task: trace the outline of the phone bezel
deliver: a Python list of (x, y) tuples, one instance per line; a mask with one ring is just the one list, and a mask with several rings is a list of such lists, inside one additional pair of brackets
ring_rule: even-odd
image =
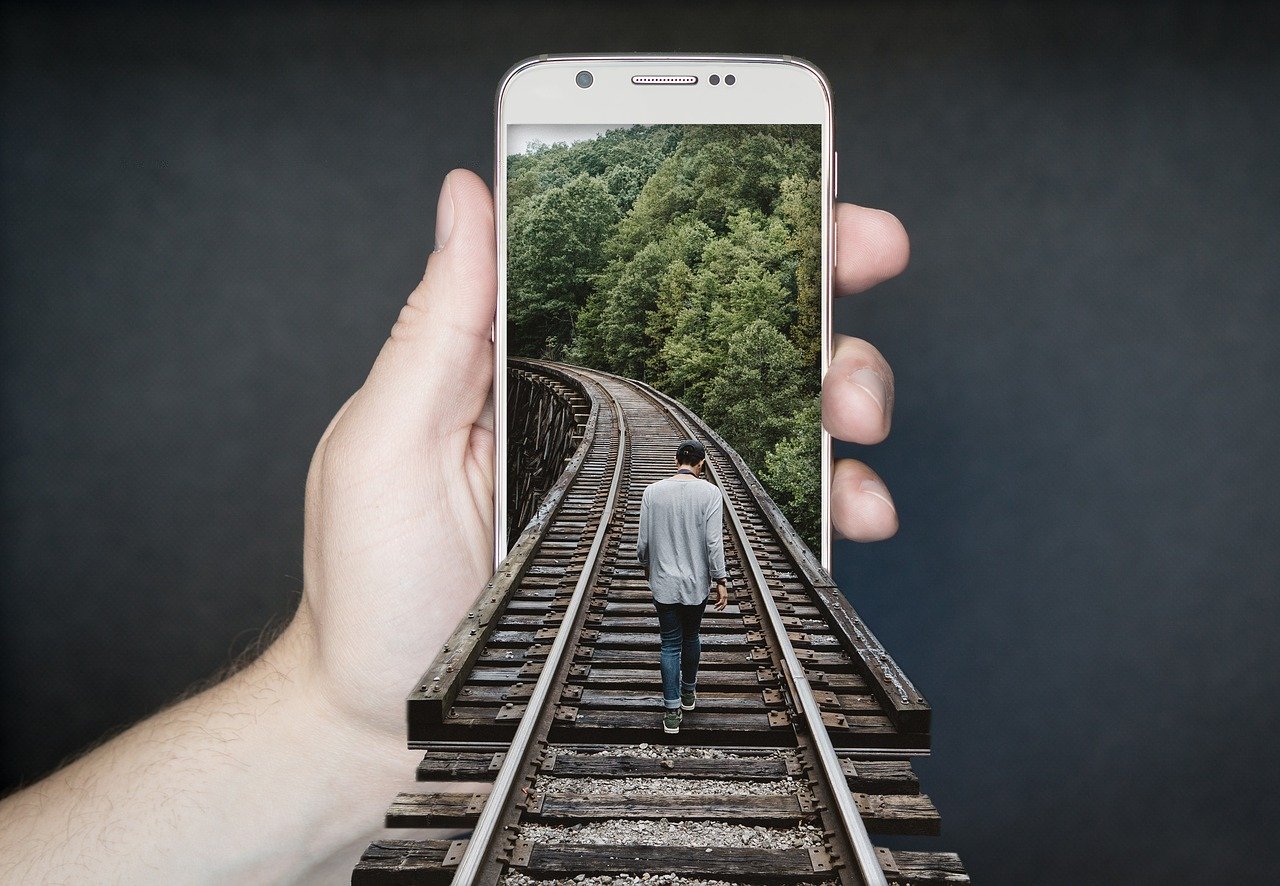
[[(583, 54), (546, 54), (525, 59), (512, 66), (501, 79), (495, 97), (495, 160), (494, 191), (498, 270), (497, 312), (494, 327), (494, 570), (498, 570), (509, 548), (506, 530), (506, 155), (507, 125), (522, 123), (638, 123), (683, 122), (708, 123), (816, 123), (821, 125), (822, 260), (821, 287), (821, 377), (825, 379), (831, 355), (832, 295), (835, 256), (835, 178), (834, 117), (829, 80), (814, 64), (794, 56), (705, 53), (591, 53)], [(831, 514), (832, 441), (824, 425), (821, 429), (821, 565), (830, 573), (832, 537)], [(638, 86), (629, 84), (631, 74), (686, 73), (700, 78), (695, 86)], [(751, 76), (730, 86), (705, 87), (704, 80), (711, 73), (725, 73), (726, 65), (750, 66)], [(572, 79), (583, 65), (593, 66), (594, 85), (583, 90)], [(521, 91), (521, 77), (533, 88)], [(599, 75), (603, 69), (609, 75), (602, 81)], [(617, 78), (627, 74), (626, 84)]]

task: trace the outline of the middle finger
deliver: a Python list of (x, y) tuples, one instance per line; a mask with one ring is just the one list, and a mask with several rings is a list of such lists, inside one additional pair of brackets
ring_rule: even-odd
[(841, 334), (834, 334), (835, 346), (822, 387), (822, 417), (824, 426), (835, 438), (862, 444), (873, 444), (883, 441), (889, 432), (894, 398), (893, 373), (887, 362), (877, 349), (865, 340)]

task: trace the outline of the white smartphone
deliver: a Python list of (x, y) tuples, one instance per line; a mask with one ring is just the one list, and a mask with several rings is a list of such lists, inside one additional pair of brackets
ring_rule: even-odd
[[(824, 569), (830, 570), (831, 439), (821, 424), (820, 393), (830, 354), (835, 178), (832, 101), (828, 80), (814, 65), (795, 57), (716, 54), (584, 54), (539, 56), (517, 63), (501, 80), (496, 99), (496, 210), (499, 283), (495, 332), (495, 570), (536, 515), (574, 451), (573, 429), (565, 424), (586, 407), (524, 390), (539, 372), (576, 384), (590, 370), (645, 383), (644, 390), (678, 402), (705, 437), (708, 428), (738, 455)], [(682, 435), (672, 431), (672, 456)]]

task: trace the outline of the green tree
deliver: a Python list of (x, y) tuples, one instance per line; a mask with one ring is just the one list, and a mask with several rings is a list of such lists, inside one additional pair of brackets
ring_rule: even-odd
[(761, 480), (796, 530), (813, 550), (819, 550), (821, 541), (821, 415), (820, 396), (813, 396), (793, 418), (791, 432), (781, 440), (766, 454), (764, 468), (760, 475)]
[(664, 291), (677, 291), (680, 284), (691, 285), (689, 265), (698, 261), (703, 250), (712, 237), (710, 230), (696, 220), (686, 219), (667, 226), (659, 238), (648, 241), (637, 253), (626, 260), (614, 258), (594, 280), (594, 289), (575, 326), (575, 354), (588, 364), (645, 380), (656, 370), (654, 359), (674, 324), (669, 305), (665, 308), (659, 303)]
[(789, 232), (781, 220), (744, 208), (729, 216), (725, 234), (709, 243), (702, 254), (699, 275), (702, 279), (719, 283), (731, 311), (744, 317), (765, 320), (784, 332), (790, 328), (797, 316), (793, 290), (795, 260), (787, 244)]
[(572, 154), (572, 148), (562, 142), (549, 145), (533, 142), (532, 153), (514, 155), (507, 157), (507, 200), (509, 209), (513, 209), (526, 200), (550, 188), (562, 186), (573, 176), (567, 166), (567, 158)]
[(707, 246), (714, 238), (713, 232), (703, 222), (691, 217), (680, 217), (670, 225), (665, 241), (668, 247), (669, 262), (656, 281), (657, 293), (654, 309), (645, 319), (645, 334), (648, 344), (648, 355), (646, 359), (646, 378), (659, 378), (669, 371), (663, 349), (674, 334), (682, 312), (693, 309), (705, 310), (705, 300), (697, 298), (697, 276), (692, 269), (700, 264), (702, 255)]
[(714, 290), (704, 285), (705, 281), (695, 280), (695, 286), (687, 295), (683, 306), (675, 313), (673, 331), (663, 342), (658, 357), (663, 369), (656, 376), (655, 386), (681, 400), (701, 415), (708, 398), (708, 391), (723, 369), (728, 340), (739, 321), (716, 296)]
[(801, 352), (806, 362), (818, 367), (821, 353), (821, 268), (822, 264), (821, 223), (821, 184), (818, 178), (794, 173), (782, 180), (776, 215), (787, 227), (786, 245), (796, 264), (794, 278), (796, 317), (788, 336)]
[(571, 335), (577, 313), (585, 303), (592, 287), (592, 277), (604, 263), (601, 246), (620, 218), (617, 201), (600, 180), (581, 173), (564, 184), (538, 192), (513, 208), (508, 217), (507, 288), (510, 353), (531, 356), (559, 357)]
[(654, 173), (665, 157), (675, 150), (681, 139), (680, 127), (667, 124), (636, 126), (610, 130), (593, 139), (576, 143), (564, 160), (564, 167), (572, 175), (583, 173), (603, 179), (611, 192), (618, 198), (620, 209), (625, 213), (629, 211), (643, 185)]
[(763, 465), (765, 455), (781, 439), (793, 430), (796, 414), (801, 403), (803, 369), (799, 352), (777, 328), (765, 320), (752, 320), (728, 340), (727, 348), (716, 355), (718, 370), (706, 388), (701, 413), (739, 452), (749, 464), (758, 468)]
[(627, 263), (613, 261), (595, 280), (596, 288), (587, 308), (579, 316), (575, 329), (578, 352), (591, 364), (632, 378), (643, 378), (649, 348), (645, 333), (645, 320), (655, 308), (659, 277), (670, 262), (662, 241), (652, 241)]

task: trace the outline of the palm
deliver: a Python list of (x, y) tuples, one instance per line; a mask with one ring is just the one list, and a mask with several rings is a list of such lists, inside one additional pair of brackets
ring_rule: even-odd
[[(438, 436), (426, 428), (407, 437), (393, 428), (382, 434), (367, 413), (364, 388), (344, 408), (318, 446), (308, 481), (305, 606), (317, 616), (319, 650), (340, 704), (397, 736), (403, 734), (403, 700), (492, 574), (494, 444), (491, 402), (485, 401), (493, 373), (480, 371), (471, 375), (467, 388), (438, 392), (439, 406), (452, 414)], [(473, 355), (474, 362), (491, 368), (492, 346), (488, 342)]]

